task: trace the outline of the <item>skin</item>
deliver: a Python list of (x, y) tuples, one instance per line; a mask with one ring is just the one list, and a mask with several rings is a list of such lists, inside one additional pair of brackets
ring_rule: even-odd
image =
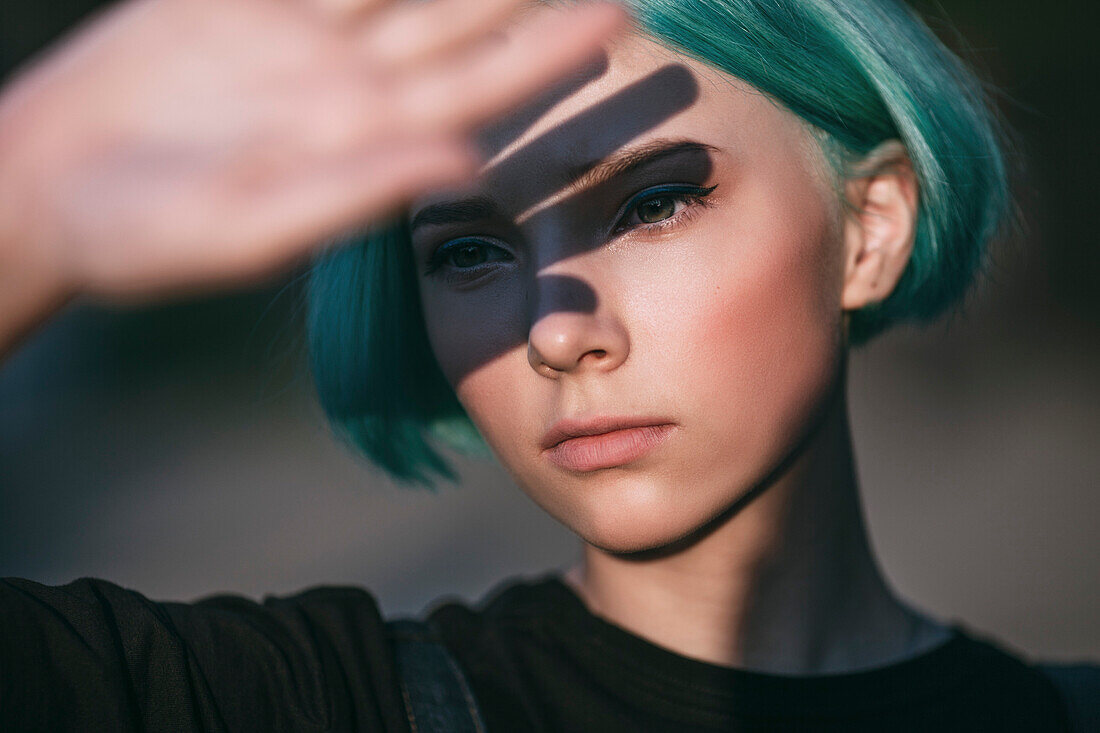
[(626, 19), (620, 7), (589, 3), (559, 14), (528, 9), (522, 0), (441, 0), (429, 4), (386, 0), (127, 0), (110, 6), (33, 60), (0, 89), (0, 358), (37, 325), (76, 295), (114, 300), (153, 299), (251, 283), (287, 269), (336, 236), (393, 210), (424, 190), (470, 178), (479, 164), (469, 138), (477, 127), (542, 90), (545, 85), (586, 62)]
[[(421, 198), (412, 208), (413, 221), (429, 206), (479, 195), (499, 211), (470, 221), (430, 220), (412, 231), (426, 325), (436, 357), (459, 399), (501, 462), (530, 497), (584, 540), (584, 560), (566, 578), (594, 613), (669, 649), (703, 661), (794, 675), (878, 667), (919, 653), (944, 640), (947, 630), (908, 607), (890, 591), (871, 555), (860, 510), (845, 399), (846, 312), (887, 296), (900, 276), (912, 246), (918, 190), (903, 149), (891, 142), (876, 150), (844, 188), (844, 207), (811, 133), (795, 116), (741, 82), (635, 35), (609, 46), (604, 72), (495, 127), (481, 140), (491, 158), (474, 186)], [(557, 420), (598, 416), (657, 416), (672, 425), (667, 439), (637, 461), (591, 472), (569, 470), (549, 460), (540, 441)], [(626, 148), (689, 140), (703, 145), (598, 185), (561, 186), (568, 173)], [(652, 228), (644, 228), (637, 209), (618, 220), (623, 204), (642, 190), (668, 185), (715, 189), (700, 201), (648, 201)], [(462, 240), (466, 251), (440, 259), (436, 252)]]

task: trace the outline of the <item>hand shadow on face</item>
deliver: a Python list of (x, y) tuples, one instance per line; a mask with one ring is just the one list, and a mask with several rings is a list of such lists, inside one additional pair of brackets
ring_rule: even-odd
[[(576, 190), (571, 185), (579, 174), (670, 118), (690, 107), (700, 95), (695, 75), (684, 65), (670, 63), (576, 114), (495, 162), (482, 176), (483, 190), (507, 190), (507, 181), (522, 178), (527, 171), (546, 169), (544, 162), (571, 148), (570, 141), (583, 140), (590, 159), (574, 170), (562, 170), (562, 177), (549, 177), (509, 203), (509, 209), (520, 213), (561, 192), (565, 193), (552, 204), (533, 213), (525, 224), (531, 231), (541, 231), (540, 220), (560, 219), (569, 212), (584, 211), (584, 200), (609, 200), (622, 186), (621, 180), (612, 179)], [(548, 273), (536, 276), (526, 300), (525, 328), (477, 340), (477, 354), (465, 354), (456, 372), (452, 363), (451, 375), (460, 380), (485, 363), (526, 342), (531, 325), (553, 313), (594, 314), (599, 306), (598, 293), (579, 277)], [(492, 128), (479, 141), (489, 158), (505, 149), (553, 106), (607, 71), (608, 63), (607, 56)], [(553, 258), (541, 257), (539, 268), (603, 245), (606, 236), (585, 236), (554, 248)], [(708, 154), (700, 153), (689, 160), (693, 179), (704, 180), (714, 166)]]
[[(555, 152), (568, 148), (570, 141), (584, 139), (591, 159), (570, 175), (543, 181), (526, 196), (513, 204), (515, 211), (523, 211), (548, 198), (569, 185), (584, 169), (608, 156), (649, 130), (691, 106), (698, 99), (699, 87), (690, 70), (682, 65), (670, 64), (627, 86), (600, 102), (576, 114), (503, 158), (483, 173), (485, 187), (490, 190), (502, 188), (504, 181), (523, 175), (525, 171), (538, 170), (540, 162), (555, 157)], [(534, 109), (525, 109), (508, 122), (508, 132), (497, 144), (491, 147), (483, 140), (483, 150), (491, 156), (504, 149), (550, 107), (544, 100)], [(572, 199), (581, 193), (589, 194), (592, 189), (572, 194)], [(512, 120), (523, 120), (522, 127)], [(576, 91), (578, 87), (571, 87), (570, 93)]]

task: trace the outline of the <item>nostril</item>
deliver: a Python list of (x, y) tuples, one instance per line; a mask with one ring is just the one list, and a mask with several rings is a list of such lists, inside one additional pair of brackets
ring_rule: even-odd
[(527, 346), (527, 361), (539, 375), (557, 377), (563, 374), (590, 369), (594, 371), (606, 371), (614, 369), (625, 359), (630, 347), (625, 332), (615, 319), (568, 312), (560, 313), (555, 312), (542, 317), (530, 327)]

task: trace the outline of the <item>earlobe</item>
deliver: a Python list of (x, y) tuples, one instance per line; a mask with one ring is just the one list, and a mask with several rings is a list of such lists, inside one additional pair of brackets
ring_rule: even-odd
[(909, 157), (899, 141), (888, 141), (875, 149), (858, 164), (845, 189), (849, 211), (844, 224), (845, 268), (841, 305), (845, 311), (857, 310), (867, 305), (885, 300), (895, 288), (909, 262), (915, 239), (918, 210), (918, 184)]

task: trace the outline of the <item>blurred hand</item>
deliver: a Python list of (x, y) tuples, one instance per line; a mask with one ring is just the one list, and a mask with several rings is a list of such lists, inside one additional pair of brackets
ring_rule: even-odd
[(290, 265), (327, 238), (380, 214), (425, 189), (466, 179), (478, 165), (468, 138), (475, 126), (512, 107), (587, 60), (623, 20), (622, 10), (606, 5), (532, 11), (519, 19), (521, 0), (440, 0), (410, 3), (388, 0), (129, 0), (108, 10), (24, 70), (0, 95), (0, 245), (8, 250), (0, 265), (11, 282), (15, 265), (66, 290), (118, 298), (248, 282)]

